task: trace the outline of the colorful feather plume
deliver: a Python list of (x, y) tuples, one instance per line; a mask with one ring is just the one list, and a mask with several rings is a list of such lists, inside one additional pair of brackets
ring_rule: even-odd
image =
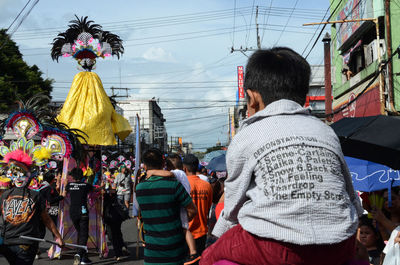
[(94, 174), (93, 170), (89, 167), (87, 167), (87, 168), (83, 170), (83, 172), (84, 170), (83, 175), (86, 177), (94, 175)]
[(32, 166), (33, 162), (33, 160), (31, 156), (27, 153), (22, 150), (18, 149), (17, 149), (6, 154), (3, 159), (6, 163), (10, 163), (12, 161), (16, 161), (24, 164), (29, 167)]
[(34, 151), (33, 156), (37, 161), (42, 161), (46, 160), (46, 161), (52, 157), (52, 150), (44, 147), (43, 147)]
[(76, 20), (71, 20), (68, 29), (64, 32), (59, 34), (53, 40), (51, 53), (52, 59), (58, 61), (59, 57), (69, 57), (71, 56), (77, 60), (84, 70), (91, 71), (95, 64), (98, 57), (104, 58), (115, 54), (119, 59), (121, 54), (124, 52), (124, 48), (122, 44), (122, 40), (118, 36), (107, 31), (103, 31), (101, 26), (98, 24), (94, 24), (92, 20), (88, 20), (88, 16), (79, 18), (75, 14)]

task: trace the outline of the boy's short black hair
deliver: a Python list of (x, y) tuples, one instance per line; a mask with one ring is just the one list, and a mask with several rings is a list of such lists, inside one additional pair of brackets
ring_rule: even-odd
[(55, 176), (55, 172), (54, 170), (50, 170), (46, 172), (45, 172), (43, 176), (43, 180), (49, 183), (54, 180)]
[(168, 171), (169, 170), (178, 169), (182, 170), (183, 169), (183, 165), (181, 157), (177, 154), (176, 153), (172, 153), (171, 155), (170, 153), (166, 159), (166, 163)]
[(153, 169), (162, 169), (163, 167), (163, 157), (162, 153), (159, 149), (155, 148), (148, 149), (150, 150), (145, 151), (142, 157), (143, 162), (146, 166), (148, 170)]
[(75, 168), (71, 170), (69, 174), (73, 177), (74, 180), (78, 181), (82, 180), (83, 176), (83, 172), (82, 169), (78, 168)]
[(274, 47), (274, 48), (263, 50), (258, 50), (252, 54), (248, 61), (246, 68), (244, 82), (244, 89), (249, 90), (256, 91), (260, 94), (265, 105), (281, 99), (286, 99), (294, 101), (303, 106), (306, 100), (306, 96), (309, 90), (309, 85), (311, 70), (310, 66), (306, 60), (300, 55), (291, 49), (284, 47)]
[(187, 154), (184, 158), (183, 160), (183, 164), (185, 165), (189, 172), (194, 173), (196, 173), (198, 169), (199, 161), (197, 157), (195, 155), (191, 154)]

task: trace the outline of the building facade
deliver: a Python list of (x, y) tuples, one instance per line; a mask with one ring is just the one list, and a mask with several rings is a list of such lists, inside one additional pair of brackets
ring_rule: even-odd
[(129, 145), (136, 145), (135, 141), (136, 129), (136, 115), (138, 115), (140, 119), (140, 126), (141, 134), (140, 136), (142, 144), (142, 149), (146, 149), (152, 147), (160, 149), (163, 153), (168, 151), (167, 134), (165, 126), (165, 119), (160, 107), (157, 103), (157, 101), (152, 99), (153, 100), (123, 100), (118, 102), (118, 106), (123, 110), (123, 115), (129, 122), (134, 131), (125, 141)]
[(324, 120), (325, 118), (325, 87), (324, 80), (325, 82), (324, 71), (324, 65), (311, 65), (311, 72), (310, 85), (309, 92), (306, 99), (305, 107), (309, 107), (311, 111), (312, 115)]
[[(331, 0), (332, 23), (336, 21), (331, 28), (332, 81), (333, 111), (333, 120), (336, 121), (344, 117), (356, 117), (395, 114), (400, 108), (400, 95), (399, 88), (400, 74), (400, 62), (397, 56), (390, 57), (400, 45), (400, 33), (397, 29), (398, 22), (400, 23), (399, 11), (400, 7), (395, 1), (383, 0)], [(389, 61), (383, 68), (381, 62)], [(352, 21), (342, 23), (343, 20)], [(377, 72), (381, 69), (381, 74)]]

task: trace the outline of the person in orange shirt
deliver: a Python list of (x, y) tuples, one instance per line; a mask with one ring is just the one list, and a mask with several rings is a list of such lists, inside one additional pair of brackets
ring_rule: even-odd
[(195, 205), (196, 205), (198, 214), (189, 222), (189, 230), (192, 234), (196, 244), (197, 252), (200, 256), (205, 248), (206, 241), (208, 229), (207, 223), (209, 211), (211, 207), (212, 203), (212, 199), (213, 193), (211, 185), (206, 181), (200, 179), (196, 174), (198, 168), (199, 162), (198, 158), (192, 154), (189, 154), (184, 157), (183, 162), (183, 168), (188, 178), (191, 188), (190, 194)]

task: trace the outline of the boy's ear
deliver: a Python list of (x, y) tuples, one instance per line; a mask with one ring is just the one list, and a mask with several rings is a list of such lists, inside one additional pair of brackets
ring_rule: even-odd
[(262, 99), (262, 97), (258, 91), (254, 91), (250, 89), (247, 90), (248, 100), (248, 106), (252, 108), (255, 112), (257, 112), (265, 108), (265, 105)]
[(255, 92), (249, 89), (247, 91), (248, 101), (248, 103), (247, 101), (249, 107), (254, 108), (255, 108), (257, 103), (256, 104), (255, 96)]

